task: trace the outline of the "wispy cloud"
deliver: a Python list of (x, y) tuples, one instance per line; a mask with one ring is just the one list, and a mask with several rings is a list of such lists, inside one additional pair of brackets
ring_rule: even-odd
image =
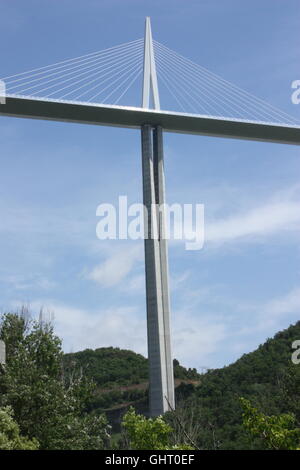
[(30, 274), (30, 272), (27, 276), (25, 275), (8, 274), (0, 275), (0, 282), (7, 286), (11, 287), (16, 290), (26, 290), (36, 288), (43, 290), (48, 290), (52, 289), (56, 286), (56, 282), (48, 279), (38, 274)]
[(274, 193), (266, 202), (254, 205), (246, 210), (240, 210), (236, 213), (223, 218), (213, 218), (206, 222), (205, 229), (205, 243), (209, 243), (220, 244), (234, 242), (265, 240), (268, 237), (281, 234), (300, 231), (300, 202), (299, 185), (295, 185)]
[(117, 285), (123, 281), (131, 272), (137, 262), (142, 261), (143, 255), (142, 247), (140, 244), (129, 248), (119, 248), (112, 252), (112, 254), (103, 262), (94, 267), (91, 271), (85, 274), (85, 278), (96, 282), (104, 287), (112, 287)]
[(87, 348), (94, 348), (111, 346), (134, 350), (146, 355), (146, 346), (145, 342), (146, 334), (146, 322), (135, 305), (128, 305), (125, 307), (114, 307), (96, 310), (80, 309), (68, 304), (46, 299), (31, 302), (31, 309), (38, 313), (42, 305), (45, 312), (53, 312), (54, 316), (54, 324), (56, 334), (63, 339), (63, 347), (66, 352), (81, 350)]
[[(228, 198), (224, 197), (224, 187), (221, 191), (215, 190), (215, 196), (209, 194), (204, 209), (204, 248), (223, 248), (224, 244), (241, 243), (261, 243), (269, 241), (270, 237), (287, 236), (293, 236), (294, 233), (300, 232), (300, 185), (293, 185), (272, 193), (265, 201), (261, 201), (255, 196), (250, 200), (246, 198), (241, 188), (236, 188)], [(182, 244), (187, 240), (175, 240), (172, 238), (173, 232), (180, 233), (181, 229), (180, 220), (175, 218), (175, 223), (170, 226), (171, 232), (171, 246), (182, 248)], [(190, 228), (195, 226), (195, 214), (184, 219)], [(235, 202), (231, 201), (234, 194)], [(222, 216), (222, 213), (227, 215)]]
[[(80, 309), (68, 304), (49, 299), (39, 299), (30, 303), (29, 308), (37, 318), (42, 307), (47, 318), (54, 318), (55, 333), (63, 339), (63, 347), (66, 352), (82, 350), (86, 348), (95, 348), (112, 346), (132, 350), (147, 356), (147, 339), (146, 315), (135, 305), (105, 309), (93, 310)], [(180, 362), (189, 367), (212, 366), (211, 355), (217, 351), (221, 341), (227, 336), (227, 329), (224, 322), (208, 315), (202, 315), (195, 318), (189, 310), (184, 311), (177, 311), (172, 315), (173, 331), (172, 336), (173, 354)], [(21, 307), (18, 301), (11, 304), (16, 308)]]
[(285, 295), (277, 298), (273, 299), (266, 303), (264, 310), (266, 315), (275, 318), (282, 316), (286, 314), (294, 313), (298, 313), (300, 319), (300, 287), (298, 287), (293, 289)]
[(217, 220), (207, 224), (205, 232), (205, 238), (206, 242), (226, 242), (240, 240), (250, 237), (257, 236), (266, 236), (289, 230), (300, 230), (300, 202), (286, 202), (284, 203), (272, 203), (259, 206), (243, 214), (232, 216), (222, 220)]
[(220, 349), (220, 344), (228, 335), (227, 327), (223, 319), (215, 315), (201, 312), (196, 315), (187, 308), (187, 310), (175, 311), (172, 316), (173, 320), (173, 351), (175, 356), (185, 365), (191, 367), (212, 367), (212, 355)]
[(258, 335), (265, 334), (269, 336), (270, 334), (275, 333), (279, 330), (286, 327), (293, 322), (299, 320), (300, 316), (300, 287), (296, 286), (289, 291), (281, 295), (274, 295), (274, 297), (261, 302), (254, 302), (250, 303), (237, 300), (236, 305), (236, 310), (245, 320), (244, 325), (238, 325), (235, 334), (237, 337), (244, 338), (250, 338), (252, 342)]

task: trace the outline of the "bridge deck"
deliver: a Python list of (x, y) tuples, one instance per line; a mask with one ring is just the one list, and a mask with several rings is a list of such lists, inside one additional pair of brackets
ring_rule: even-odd
[(81, 103), (44, 100), (31, 98), (13, 97), (7, 96), (5, 104), (0, 104), (0, 115), (16, 117), (41, 119), (79, 123), (124, 127), (138, 129), (144, 124), (158, 125), (168, 132), (186, 133), (218, 137), (222, 137), (278, 143), (300, 145), (300, 126), (293, 126), (234, 120), (197, 115), (153, 110), (146, 110), (138, 108)]

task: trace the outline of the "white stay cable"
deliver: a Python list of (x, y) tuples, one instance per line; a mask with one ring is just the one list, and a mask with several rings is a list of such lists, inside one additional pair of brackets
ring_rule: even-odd
[[(123, 63), (121, 64), (111, 72), (109, 72), (99, 77), (99, 73), (98, 72), (97, 77), (90, 81), (63, 95), (62, 98), (64, 98), (70, 95), (71, 94), (76, 92), (86, 87), (95, 82), (98, 82), (93, 87), (88, 89), (79, 95), (78, 94), (77, 99), (88, 93), (89, 93), (100, 85), (101, 85), (112, 79), (121, 71), (127, 70), (132, 64), (136, 64), (137, 61), (140, 62), (139, 58), (143, 55), (141, 54), (132, 58), (124, 64)], [(110, 75), (108, 77), (103, 80), (103, 78), (108, 75)], [(110, 84), (113, 83), (112, 81)]]
[(173, 58), (179, 64), (183, 67), (189, 70), (189, 72), (198, 75), (199, 80), (199, 75), (211, 82), (213, 81), (217, 83), (218, 88), (226, 89), (227, 93), (234, 94), (235, 98), (238, 98), (245, 102), (257, 111), (262, 114), (271, 116), (280, 122), (284, 119), (295, 124), (297, 121), (294, 117), (289, 115), (283, 111), (279, 109), (235, 85), (227, 81), (215, 74), (177, 53), (154, 40), (155, 47), (163, 53), (164, 52)]
[[(45, 70), (55, 66), (57, 65), (60, 66), (55, 68), (58, 69), (65, 66), (66, 65), (61, 65), (71, 62), (80, 62), (81, 60), (79, 59), (85, 60), (89, 60), (89, 57), (104, 54), (108, 54), (112, 51), (116, 49), (120, 49), (129, 45), (137, 43), (143, 43), (143, 38), (136, 40), (125, 43), (106, 49), (91, 53), (73, 58), (58, 62), (42, 67), (34, 69), (28, 71), (13, 75), (5, 77), (2, 77), (2, 80), (6, 81), (10, 79), (10, 78), (19, 77), (22, 75), (24, 75), (39, 71), (41, 70)], [(43, 73), (45, 72), (40, 72)]]
[[(123, 78), (128, 72), (122, 74), (107, 86), (103, 89), (102, 89), (89, 99), (88, 102), (90, 102), (93, 100), (111, 86)], [(106, 99), (115, 91), (121, 87), (124, 82), (121, 82), (121, 83), (117, 88), (113, 90), (113, 92), (109, 94), (106, 98)], [(134, 74), (138, 68), (141, 67), (140, 62), (138, 64), (133, 67), (134, 69)], [(132, 71), (132, 67), (129, 72), (129, 73)]]
[[(219, 112), (215, 106), (215, 105), (220, 106), (220, 101), (224, 101), (223, 97), (218, 101), (216, 98), (214, 93), (203, 84), (201, 83), (197, 84), (197, 88), (191, 88), (191, 82), (193, 82), (193, 77), (192, 79), (186, 74), (180, 70), (178, 71), (178, 67), (170, 67), (167, 60), (161, 60), (157, 54), (158, 61), (160, 62), (162, 69), (166, 71), (166, 74), (169, 70), (171, 72), (171, 76), (176, 76), (178, 85), (182, 79), (185, 86), (189, 86), (189, 91), (184, 89), (184, 92), (195, 102), (199, 105), (199, 101), (194, 98), (191, 93), (193, 93), (198, 96), (201, 95), (201, 99), (204, 94), (205, 99), (215, 102), (213, 106), (209, 103), (206, 102), (207, 105), (214, 110), (214, 115), (218, 114)], [(229, 108), (234, 111), (229, 100), (229, 105), (225, 102), (225, 107)], [(197, 108), (195, 112), (199, 113), (199, 108)], [(220, 114), (224, 113), (224, 109), (222, 109)], [(208, 96), (212, 93), (212, 97)], [(211, 114), (210, 110), (207, 114)], [(239, 112), (238, 114), (243, 117)], [(183, 89), (185, 87), (181, 85)]]
[[(56, 72), (37, 78), (31, 80), (21, 84), (15, 85), (10, 86), (10, 83), (7, 84), (7, 89), (10, 91), (20, 87), (25, 87), (29, 84), (35, 82), (44, 81), (44, 84), (59, 80), (68, 76), (75, 74), (79, 77), (81, 75), (77, 69), (84, 69), (87, 74), (89, 69), (100, 63), (105, 65), (115, 61), (116, 63), (121, 58), (126, 55), (140, 49), (141, 45), (134, 45), (136, 46), (131, 46), (131, 48), (127, 50), (118, 51), (114, 51), (111, 56), (104, 58), (97, 58), (89, 61), (86, 67), (86, 63), (83, 65), (77, 65), (73, 67), (66, 69), (62, 71)], [(41, 84), (38, 84), (28, 88), (22, 88), (22, 93), (27, 90), (38, 86)], [(59, 75), (60, 75), (48, 80), (48, 78), (54, 75)], [(70, 71), (72, 72), (66, 73), (65, 72), (72, 70)], [(17, 91), (12, 91), (15, 93)]]
[(143, 69), (143, 65), (139, 64), (138, 65), (128, 77), (124, 80), (114, 89), (113, 89), (111, 93), (105, 97), (103, 102), (104, 102), (126, 83), (132, 76), (134, 76), (133, 81), (134, 82), (137, 78)]
[(143, 69), (143, 68), (141, 65), (139, 72), (137, 74), (129, 84), (119, 97), (115, 100), (113, 104), (117, 104), (134, 83), (142, 73)]
[[(218, 99), (222, 101), (226, 100), (229, 104), (237, 106), (237, 107), (253, 119), (253, 115), (249, 111), (249, 107), (254, 109), (256, 111), (254, 112), (260, 114), (260, 120), (262, 115), (264, 120), (270, 120), (270, 116), (274, 121), (274, 113), (267, 112), (263, 109), (257, 109), (257, 105), (254, 106), (251, 102), (249, 104), (249, 98), (243, 98), (237, 97), (235, 93), (227, 87), (225, 89), (228, 97), (224, 97), (224, 93), (221, 93), (221, 88), (224, 88), (223, 84), (218, 84), (218, 86), (212, 85), (211, 81), (206, 78), (208, 77), (200, 78), (192, 71), (191, 75), (188, 75), (189, 71), (180, 64), (178, 65), (175, 61), (175, 65), (173, 64), (175, 68), (179, 66), (181, 71), (186, 74), (186, 78), (188, 82), (196, 82), (197, 86), (206, 88), (209, 93), (216, 97), (220, 95)], [(172, 61), (169, 57), (164, 56), (164, 60), (167, 62)], [(232, 106), (229, 107), (234, 110)], [(275, 120), (279, 118), (276, 116)], [(237, 113), (242, 116), (239, 112)], [(230, 94), (233, 96), (228, 96)]]
[[(208, 79), (202, 80), (192, 75), (189, 75), (186, 69), (180, 68), (175, 62), (175, 64), (166, 57), (165, 56), (162, 60), (164, 63), (173, 66), (172, 74), (180, 76), (180, 71), (186, 85), (187, 82), (190, 86), (190, 91), (197, 95), (201, 94), (201, 89), (204, 89), (205, 96), (219, 106), (221, 102), (224, 104), (225, 109), (230, 109), (230, 113), (236, 114), (245, 120), (245, 115), (249, 115), (247, 119), (253, 119), (253, 114), (248, 110), (249, 106), (247, 101), (246, 106), (237, 99), (235, 95), (231, 97), (227, 95), (227, 97), (217, 88), (212, 88), (210, 82), (206, 81)], [(269, 120), (270, 114), (263, 111), (259, 114), (264, 116), (264, 120)], [(197, 86), (192, 89), (193, 82)], [(156, 57), (161, 57), (158, 53)], [(225, 113), (224, 112), (223, 108), (221, 113)], [(256, 107), (255, 109), (256, 113), (257, 111)], [(224, 118), (226, 116), (223, 114)], [(229, 111), (225, 111), (227, 113)]]
[[(205, 88), (209, 94), (211, 94), (220, 101), (226, 101), (229, 105), (230, 109), (235, 113), (236, 113), (243, 118), (246, 117), (234, 108), (232, 106), (236, 106), (243, 112), (253, 117), (248, 110), (249, 104), (246, 100), (246, 106), (238, 100), (235, 94), (232, 96), (228, 96), (228, 92), (230, 95), (230, 89), (229, 92), (227, 87), (226, 89), (227, 97), (222, 94), (220, 88), (222, 87), (220, 86), (211, 89), (212, 83), (206, 79), (200, 78), (192, 71), (191, 75), (187, 75), (190, 71), (183, 68), (182, 64), (179, 64), (180, 70), (186, 75), (186, 79), (189, 83), (194, 82), (197, 86)], [(273, 118), (274, 120), (274, 116), (269, 113), (263, 112), (259, 112), (265, 116), (264, 118), (265, 120), (267, 115), (269, 117), (266, 119)], [(172, 59), (164, 56), (164, 60), (167, 62)], [(173, 64), (175, 68), (179, 66), (175, 61), (175, 65)], [(255, 110), (257, 113), (257, 109), (255, 106)]]
[[(100, 76), (104, 77), (108, 75), (114, 76), (116, 70), (123, 67), (124, 62), (128, 63), (135, 59), (137, 55), (133, 55), (133, 59), (131, 56), (129, 62), (127, 57), (122, 59), (121, 61), (114, 61), (113, 65), (111, 65), (103, 69), (100, 66), (100, 72), (98, 71), (99, 67), (96, 68), (97, 72), (88, 75), (88, 76), (75, 81), (72, 81), (74, 77), (64, 80), (59, 84), (55, 84), (38, 91), (38, 93), (42, 93), (56, 86), (60, 86), (68, 82), (68, 85), (62, 87), (54, 91), (47, 95), (48, 97), (54, 94), (58, 94), (62, 91), (75, 85), (83, 82), (92, 77), (97, 76), (95, 80), (91, 80), (81, 87), (77, 88), (72, 91), (76, 91), (84, 86), (86, 86), (96, 80)], [(76, 76), (79, 77), (87, 74), (84, 72)], [(111, 70), (105, 73), (102, 72), (106, 70)], [(112, 67), (114, 67), (112, 71)], [(65, 96), (67, 95), (62, 95)]]

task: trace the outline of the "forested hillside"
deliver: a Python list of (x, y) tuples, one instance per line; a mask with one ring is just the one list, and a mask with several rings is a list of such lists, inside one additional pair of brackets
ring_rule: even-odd
[[(94, 350), (88, 349), (75, 353), (69, 353), (64, 356), (64, 367), (67, 372), (75, 367), (80, 367), (83, 374), (96, 383), (96, 388), (93, 399), (90, 404), (90, 411), (95, 410), (99, 413), (105, 410), (121, 408), (130, 404), (140, 405), (141, 409), (147, 408), (148, 392), (148, 360), (141, 355), (129, 350), (124, 350), (117, 348), (109, 347)], [(174, 365), (175, 385), (185, 384), (187, 385), (199, 383), (200, 376), (195, 369), (187, 369), (181, 366), (175, 358)]]
[(261, 442), (250, 439), (242, 424), (242, 410), (239, 399), (241, 397), (247, 398), (262, 411), (269, 415), (277, 415), (281, 413), (294, 413), (299, 427), (300, 420), (300, 365), (293, 364), (291, 360), (292, 350), (292, 342), (300, 339), (300, 321), (286, 329), (276, 334), (274, 338), (268, 340), (255, 351), (244, 355), (234, 363), (221, 369), (212, 370), (201, 376), (201, 380), (199, 386), (193, 388), (178, 404), (178, 414), (182, 417), (183, 421), (189, 423), (192, 418), (197, 429), (197, 443), (200, 448), (213, 449), (228, 449), (261, 448)]
[[(201, 375), (194, 369), (186, 369), (174, 360), (177, 405), (176, 418), (172, 413), (167, 416), (173, 427), (178, 428), (177, 417), (189, 429), (200, 448), (209, 449), (226, 449), (261, 448), (261, 441), (249, 436), (242, 423), (242, 408), (239, 398), (243, 397), (248, 399), (263, 412), (267, 414), (294, 413), (299, 424), (300, 418), (300, 365), (294, 365), (291, 360), (292, 351), (292, 342), (300, 338), (300, 321), (287, 329), (276, 334), (274, 338), (268, 340), (255, 351), (244, 355), (234, 363), (221, 369), (211, 370)], [(93, 379), (97, 385), (94, 397), (89, 406), (89, 411), (97, 414), (105, 411), (114, 429), (118, 429), (117, 424), (128, 406), (133, 404), (139, 412), (147, 413), (148, 401), (148, 360), (135, 352), (114, 348), (101, 348), (96, 350), (87, 350), (65, 355), (64, 361), (67, 368), (79, 364), (84, 374)]]
[[(0, 366), (0, 449), (100, 449), (113, 447), (117, 449), (136, 448), (172, 448), (179, 445), (183, 448), (216, 449), (300, 449), (300, 365), (292, 362), (292, 343), (300, 338), (300, 322), (276, 334), (274, 338), (268, 340), (255, 351), (244, 355), (234, 364), (199, 375), (195, 369), (185, 369), (174, 359), (176, 391), (176, 411), (167, 413), (159, 421), (147, 420), (142, 416), (148, 413), (148, 364), (144, 357), (131, 351), (121, 350), (117, 348), (101, 348), (94, 351), (88, 350), (72, 354), (63, 354), (60, 340), (54, 333), (52, 325), (41, 322), (34, 322), (22, 313), (5, 313), (0, 319), (0, 338), (6, 345), (6, 363)], [(130, 443), (124, 429), (124, 422), (131, 437)], [(147, 435), (155, 429), (160, 429), (159, 433)], [(129, 409), (130, 405), (134, 406), (138, 414)], [(169, 437), (165, 440), (166, 431)]]

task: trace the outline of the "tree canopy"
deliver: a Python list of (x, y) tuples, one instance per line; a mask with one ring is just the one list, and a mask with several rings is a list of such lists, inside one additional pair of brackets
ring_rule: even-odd
[(18, 424), (21, 434), (31, 439), (36, 439), (41, 449), (76, 449), (103, 448), (109, 430), (105, 416), (91, 416), (85, 412), (88, 402), (92, 395), (93, 383), (75, 369), (65, 373), (63, 366), (63, 355), (60, 339), (54, 334), (52, 325), (36, 322), (31, 322), (23, 315), (7, 314), (2, 317), (0, 332), (0, 338), (5, 341), (7, 352), (6, 365), (0, 376), (0, 407), (8, 406), (13, 410), (14, 418)]

